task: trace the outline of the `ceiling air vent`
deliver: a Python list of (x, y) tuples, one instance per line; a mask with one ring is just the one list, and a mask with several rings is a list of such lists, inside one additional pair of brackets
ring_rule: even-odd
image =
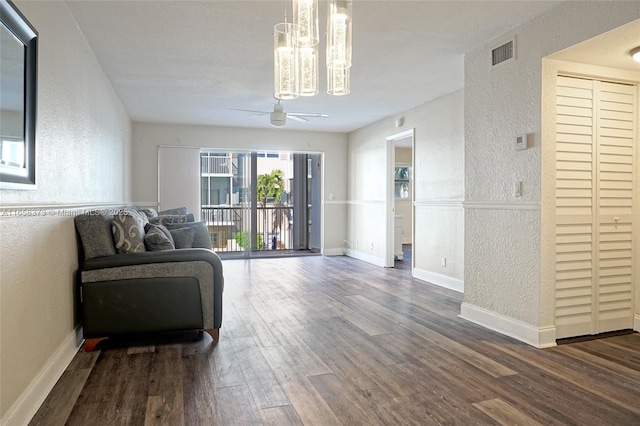
[(492, 49), (492, 69), (505, 64), (511, 62), (515, 61), (515, 38), (511, 40)]

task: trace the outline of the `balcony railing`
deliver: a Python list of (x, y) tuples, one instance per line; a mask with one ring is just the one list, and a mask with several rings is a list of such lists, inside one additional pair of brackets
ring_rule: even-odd
[[(243, 206), (217, 206), (213, 207), (201, 207), (201, 219), (207, 225), (211, 239), (213, 250), (217, 252), (242, 252), (251, 249), (251, 208)], [(293, 207), (289, 206), (262, 206), (257, 208), (256, 250), (285, 250), (293, 248), (293, 236), (292, 229)]]

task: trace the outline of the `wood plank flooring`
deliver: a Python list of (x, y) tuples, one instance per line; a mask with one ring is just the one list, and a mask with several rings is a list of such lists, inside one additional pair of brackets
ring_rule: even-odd
[(635, 333), (538, 350), (458, 318), (462, 295), (412, 278), (408, 268), (382, 269), (348, 257), (309, 257), (223, 261), (225, 271), (224, 316), (220, 342), (214, 346), (209, 335), (185, 336), (162, 342), (108, 343), (94, 353), (79, 352), (34, 418), (31, 425), (417, 425), (640, 425), (640, 335)]

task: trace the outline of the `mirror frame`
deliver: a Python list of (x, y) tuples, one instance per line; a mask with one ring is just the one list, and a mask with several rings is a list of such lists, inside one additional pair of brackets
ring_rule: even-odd
[[(0, 20), (24, 45), (25, 58), (24, 75), (24, 114), (23, 133), (25, 145), (25, 173), (19, 175), (7, 173), (0, 171), (0, 188), (27, 189), (35, 189), (36, 179), (36, 123), (37, 101), (37, 49), (38, 33), (10, 0), (0, 0)], [(25, 188), (26, 184), (30, 188)]]

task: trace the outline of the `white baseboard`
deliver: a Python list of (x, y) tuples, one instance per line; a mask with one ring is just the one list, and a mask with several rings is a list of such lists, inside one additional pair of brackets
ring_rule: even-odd
[(464, 292), (464, 281), (437, 273), (414, 268), (413, 273), (414, 278), (418, 279), (449, 289), (462, 293)]
[(556, 346), (555, 336), (556, 331), (554, 326), (546, 327), (536, 327), (518, 320), (495, 313), (468, 303), (462, 303), (460, 317), (489, 329), (508, 336), (538, 348), (546, 348)]
[(330, 248), (328, 249), (326, 248), (322, 250), (322, 254), (326, 256), (341, 256), (345, 254), (345, 253), (343, 248)]
[(15, 402), (9, 409), (0, 421), (0, 426), (25, 425), (29, 423), (48, 395), (73, 359), (82, 344), (82, 330), (79, 325), (76, 329), (69, 333), (58, 348), (45, 364), (44, 366)]
[(385, 267), (385, 263), (384, 259), (379, 257), (362, 252), (351, 249), (348, 249), (346, 255), (353, 258), (367, 262), (380, 267)]
[(635, 314), (634, 317), (634, 324), (633, 329), (636, 331), (640, 332), (640, 314)]

